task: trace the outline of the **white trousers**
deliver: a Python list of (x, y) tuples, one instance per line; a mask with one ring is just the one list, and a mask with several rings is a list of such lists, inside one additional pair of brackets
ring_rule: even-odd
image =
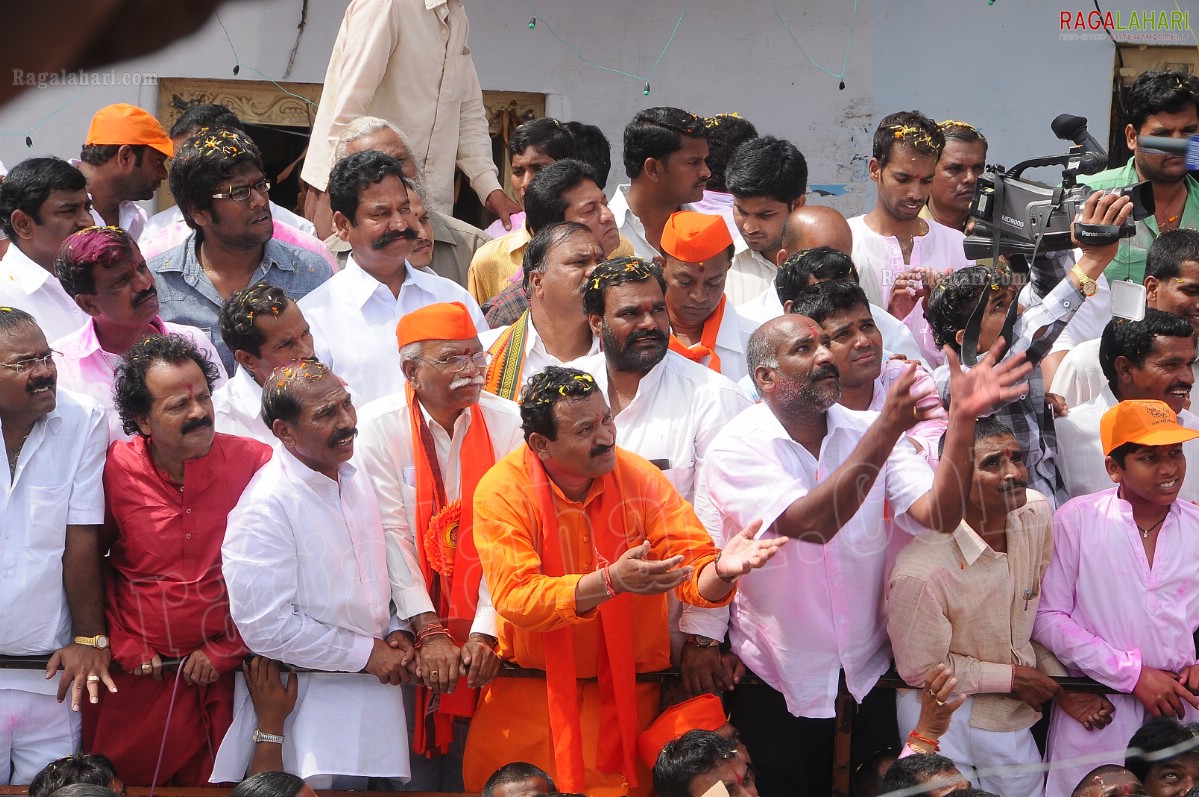
[(59, 704), (55, 696), (14, 689), (0, 689), (0, 785), (27, 785), (38, 772), (53, 760), (77, 753), (81, 743), (81, 723), (79, 714), (71, 711), (69, 701)]
[[(1044, 774), (1039, 768), (1042, 758), (1029, 729), (1010, 732), (990, 731), (972, 727), (970, 721), (973, 705), (973, 697), (967, 697), (963, 705), (953, 714), (949, 730), (940, 739), (940, 754), (952, 760), (962, 774), (980, 789), (1008, 797), (1044, 797)], [(900, 690), (897, 704), (899, 729), (903, 740), (916, 727), (920, 711), (918, 690)]]

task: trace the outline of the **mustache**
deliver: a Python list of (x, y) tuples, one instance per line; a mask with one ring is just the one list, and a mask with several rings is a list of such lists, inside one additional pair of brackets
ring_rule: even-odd
[(1191, 391), (1194, 385), (1183, 382), (1178, 382), (1171, 385), (1166, 389), (1166, 393), (1172, 392), (1176, 390), (1182, 390)]
[(589, 453), (589, 458), (597, 458), (605, 455), (613, 450), (615, 446), (613, 444), (608, 446), (597, 445), (592, 448)]
[(31, 380), (25, 389), (30, 393), (46, 388), (54, 389), (56, 385), (56, 379), (50, 376), (46, 376), (35, 380)]
[(448, 387), (451, 391), (462, 387), (474, 385), (482, 386), (485, 381), (483, 374), (478, 374), (473, 377), (456, 377), (450, 382)]
[(328, 447), (335, 447), (348, 440), (354, 439), (358, 434), (357, 427), (353, 428), (340, 430), (331, 435), (328, 441)]
[(407, 227), (404, 231), (388, 231), (375, 240), (370, 245), (373, 250), (379, 250), (402, 238), (411, 241), (415, 241), (419, 236), (416, 230)]
[(181, 428), (181, 433), (186, 434), (204, 428), (213, 426), (213, 421), (210, 416), (206, 416), (185, 421)]
[(1017, 479), (1013, 479), (1000, 485), (998, 491), (1002, 493), (1011, 492), (1019, 489), (1020, 490), (1027, 489), (1028, 485), (1027, 480)]
[(810, 381), (816, 381), (828, 377), (839, 378), (839, 370), (835, 365), (829, 364), (813, 372), (810, 376)]
[(151, 287), (135, 296), (133, 300), (133, 306), (135, 307), (139, 306), (150, 299), (157, 297), (157, 292), (156, 287), (152, 285)]

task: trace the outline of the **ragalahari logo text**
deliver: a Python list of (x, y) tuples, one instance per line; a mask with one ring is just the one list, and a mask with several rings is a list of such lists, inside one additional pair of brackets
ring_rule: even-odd
[(1088, 12), (1064, 10), (1060, 12), (1059, 31), (1087, 31), (1091, 32), (1112, 31), (1136, 31), (1187, 32), (1190, 28), (1189, 11), (1164, 11), (1150, 10), (1125, 12), (1121, 10), (1101, 12), (1095, 9)]

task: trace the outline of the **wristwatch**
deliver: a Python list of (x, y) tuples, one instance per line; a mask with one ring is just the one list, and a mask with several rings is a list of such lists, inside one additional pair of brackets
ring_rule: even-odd
[(685, 642), (700, 648), (710, 648), (717, 647), (721, 644), (720, 640), (700, 635), (692, 634), (687, 634), (683, 637)]
[(1093, 296), (1097, 293), (1098, 287), (1096, 281), (1090, 278), (1078, 265), (1074, 265), (1071, 269), (1070, 273), (1074, 275), (1079, 282), (1079, 288), (1084, 297), (1089, 297)]
[(103, 634), (90, 637), (82, 636), (74, 636), (73, 643), (96, 648), (102, 651), (109, 648), (109, 638)]
[(261, 731), (261, 729), (255, 729), (252, 735), (252, 741), (255, 743), (267, 743), (284, 744), (285, 736), (281, 734), (272, 734)]

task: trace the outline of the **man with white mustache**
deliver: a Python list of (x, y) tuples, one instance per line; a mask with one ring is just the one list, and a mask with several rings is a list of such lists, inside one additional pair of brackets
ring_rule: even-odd
[(406, 384), (404, 390), (365, 405), (359, 417), (360, 454), (372, 478), (387, 539), (387, 563), (398, 617), (408, 620), (420, 640), (418, 658), (422, 678), (405, 704), (414, 751), (426, 754), (412, 757), (411, 791), (464, 791), (460, 769), (468, 724), (454, 720), (472, 716), (478, 688), (491, 681), (498, 669), (496, 617), (475, 552), (471, 530), (473, 492), (480, 477), (500, 458), (517, 448), (524, 439), (517, 404), (482, 390), (489, 354), (481, 345), (469, 311), (462, 303), (437, 303), (404, 315), (397, 326), (397, 343)]

